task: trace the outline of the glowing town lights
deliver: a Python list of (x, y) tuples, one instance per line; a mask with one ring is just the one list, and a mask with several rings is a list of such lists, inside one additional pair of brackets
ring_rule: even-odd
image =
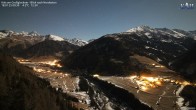
[(62, 66), (59, 64), (57, 64), (57, 67), (61, 68)]
[(153, 66), (157, 68), (163, 68), (165, 66), (155, 64), (154, 62), (152, 65)]
[(183, 85), (190, 85), (190, 83), (186, 81), (182, 82)]
[(153, 82), (157, 81), (158, 80), (152, 77), (146, 77), (146, 78), (148, 81)]
[(156, 81), (155, 84), (159, 85), (160, 87), (162, 83), (160, 81)]
[(38, 69), (34, 67), (33, 70), (37, 72), (44, 72), (46, 71), (42, 69)]
[(58, 60), (52, 60), (54, 61), (41, 62), (40, 63), (52, 66), (60, 67), (59, 68), (63, 66), (58, 63), (60, 61)]
[(161, 86), (162, 84), (163, 79), (158, 78), (154, 77), (140, 76), (142, 77), (134, 76), (130, 76), (129, 79), (135, 81), (141, 90), (146, 91), (151, 88), (155, 88)]
[(29, 60), (21, 59), (16, 60), (20, 63), (22, 63), (29, 62)]
[(161, 78), (160, 76), (156, 77), (142, 76), (139, 77), (139, 76), (132, 75), (134, 76), (130, 76), (127, 78), (133, 81), (131, 82), (134, 82), (138, 85), (141, 90), (146, 91), (150, 89), (156, 88), (162, 86), (162, 84), (167, 83), (171, 83), (179, 85), (184, 85), (184, 86), (188, 85), (192, 85), (196, 86), (196, 85), (195, 83), (191, 83), (187, 81), (181, 81), (173, 79), (167, 78), (163, 78), (163, 77)]
[(147, 80), (149, 82), (155, 82), (159, 80), (158, 78), (150, 77), (143, 77), (142, 75), (141, 80)]
[(174, 80), (169, 80), (173, 83), (176, 81)]
[(65, 76), (69, 76), (69, 74), (64, 74)]
[(93, 77), (99, 77), (99, 75), (98, 74), (94, 74)]
[(145, 86), (147, 84), (141, 81), (136, 80), (136, 83), (140, 86)]
[(163, 68), (164, 66), (157, 65), (154, 67), (159, 68)]
[(140, 89), (144, 91), (146, 91), (148, 88), (145, 86), (141, 86)]

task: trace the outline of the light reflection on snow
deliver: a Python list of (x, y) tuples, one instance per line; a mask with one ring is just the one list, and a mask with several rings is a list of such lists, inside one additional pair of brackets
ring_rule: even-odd
[(181, 81), (172, 79), (159, 77), (147, 76), (139, 76), (133, 75), (127, 78), (135, 82), (136, 82), (139, 88), (140, 89), (144, 91), (146, 91), (150, 89), (156, 88), (162, 86), (164, 82), (165, 83), (167, 82), (170, 83), (177, 84), (186, 86), (187, 85), (196, 85), (187, 81)]

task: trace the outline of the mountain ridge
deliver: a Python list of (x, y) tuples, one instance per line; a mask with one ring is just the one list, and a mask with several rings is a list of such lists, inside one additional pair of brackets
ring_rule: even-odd
[(1, 39), (13, 36), (17, 36), (28, 37), (33, 37), (31, 38), (36, 37), (34, 38), (39, 37), (41, 38), (41, 41), (43, 41), (47, 39), (51, 40), (60, 41), (66, 41), (75, 45), (79, 46), (83, 46), (89, 43), (87, 41), (75, 38), (70, 39), (66, 38), (51, 34), (46, 35), (42, 35), (36, 32), (37, 31), (27, 32), (23, 32), (25, 31), (20, 32), (16, 32), (9, 30), (0, 30), (0, 39)]
[[(128, 67), (130, 66), (127, 66), (136, 61), (127, 57), (136, 54), (150, 58), (168, 67), (169, 67), (170, 62), (178, 56), (181, 55), (190, 49), (191, 49), (192, 45), (196, 42), (193, 38), (188, 36), (184, 36), (173, 31), (166, 29), (156, 29), (145, 26), (142, 27), (132, 29), (127, 32), (125, 32), (110, 34), (105, 35), (80, 48), (75, 51), (69, 56), (68, 56), (66, 61), (69, 61), (64, 65), (72, 69), (80, 69), (90, 71), (94, 73), (98, 72), (108, 73), (112, 75), (116, 73), (122, 74), (123, 73), (122, 69), (127, 70), (123, 67)], [(112, 67), (106, 66), (109, 65), (120, 65), (115, 63), (120, 62), (123, 64), (121, 66), (113, 67), (111, 68), (113, 68), (122, 67), (119, 72), (110, 69), (108, 69)], [(116, 56), (121, 56), (125, 55), (123, 53), (129, 54), (124, 59)], [(127, 74), (131, 71), (128, 69)], [(82, 61), (82, 64), (78, 63)], [(108, 65), (101, 65), (103, 64), (107, 64)], [(104, 63), (103, 63), (104, 61), (108, 61)], [(115, 50), (118, 48), (118, 51)], [(105, 60), (108, 59), (110, 60)]]

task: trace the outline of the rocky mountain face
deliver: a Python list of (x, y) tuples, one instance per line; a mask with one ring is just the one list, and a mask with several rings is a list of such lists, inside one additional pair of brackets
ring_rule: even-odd
[(71, 105), (71, 102), (76, 100), (72, 97), (66, 94), (61, 93), (60, 91), (56, 91), (55, 89), (50, 86), (50, 83), (46, 81), (35, 76), (32, 69), (26, 67), (21, 65), (17, 62), (10, 56), (0, 51), (0, 109), (5, 110), (31, 110), (29, 109), (38, 110), (75, 110), (74, 106)]
[(65, 64), (68, 68), (85, 70), (93, 72), (97, 72), (113, 74), (117, 74), (128, 73), (131, 71), (135, 71), (133, 68), (140, 70), (142, 66), (141, 64), (137, 69), (134, 65), (137, 65), (137, 61), (134, 59), (130, 59), (130, 56), (136, 54), (148, 57), (164, 65), (169, 66), (171, 61), (177, 57), (181, 55), (190, 49), (195, 42), (195, 40), (191, 37), (170, 29), (162, 28), (164, 29), (159, 29), (151, 28), (147, 26), (141, 26), (139, 27), (130, 29), (126, 32), (111, 34), (106, 35), (100, 38), (77, 50), (67, 58)]

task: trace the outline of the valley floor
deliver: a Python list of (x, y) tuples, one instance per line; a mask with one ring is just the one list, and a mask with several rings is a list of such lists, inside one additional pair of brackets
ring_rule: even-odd
[[(154, 61), (144, 57), (140, 56), (133, 56), (146, 65), (153, 72), (151, 73), (153, 74), (140, 76), (136, 75), (120, 77), (118, 76), (103, 76), (95, 75), (93, 76), (97, 78), (100, 80), (106, 81), (109, 83), (111, 83), (116, 86), (124, 89), (135, 95), (136, 99), (137, 98), (143, 103), (154, 109), (159, 110), (180, 110), (181, 107), (187, 107), (182, 104), (182, 99), (179, 95), (179, 88), (186, 85), (190, 84), (191, 83), (185, 81), (174, 72)], [(63, 72), (58, 68), (62, 66), (60, 65), (59, 65), (57, 60), (48, 61), (40, 62), (34, 62), (26, 60), (18, 59), (17, 59), (19, 62), (29, 67), (33, 68), (33, 70), (37, 72), (34, 73), (39, 77), (49, 81), (52, 87), (57, 89), (57, 91), (62, 90), (60, 91), (65, 92), (75, 97), (80, 101), (72, 103), (78, 108), (85, 109), (94, 109), (90, 105), (91, 99), (88, 93), (78, 90), (80, 89), (79, 84), (80, 79), (79, 76), (73, 76), (72, 74)]]
[(60, 91), (68, 94), (75, 97), (80, 101), (78, 102), (73, 102), (73, 106), (74, 106), (79, 109), (89, 109), (88, 101), (89, 99), (88, 95), (82, 92), (80, 92), (78, 91), (79, 87), (78, 88), (79, 78), (77, 77), (75, 77), (68, 73), (66, 73), (59, 69), (60, 65), (58, 64), (58, 60), (51, 59), (47, 61), (46, 59), (44, 62), (26, 60), (22, 59), (17, 59), (20, 63), (27, 66), (31, 68), (35, 71), (35, 75), (50, 82), (51, 86), (54, 88), (56, 88), (56, 91)]

